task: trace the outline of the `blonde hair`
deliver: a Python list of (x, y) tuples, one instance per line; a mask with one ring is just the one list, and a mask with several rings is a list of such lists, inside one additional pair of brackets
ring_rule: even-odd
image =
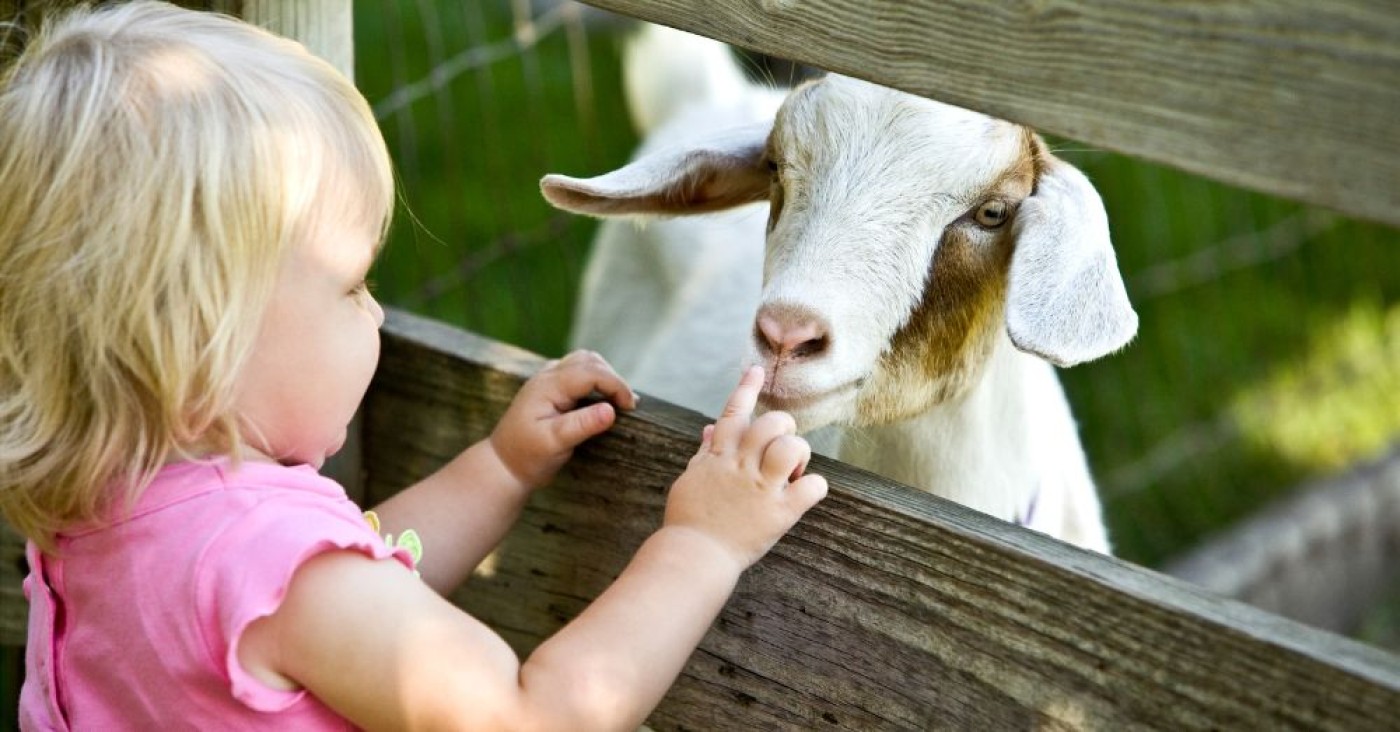
[(349, 80), (299, 45), (232, 18), (144, 0), (97, 10), (75, 10), (39, 32), (0, 80), (0, 511), (21, 532), (47, 549), (63, 529), (105, 519), (121, 498), (132, 502), (164, 462), (176, 456), (210, 452), (238, 455), (242, 445), (232, 403), (237, 378), (254, 340), (285, 253), (326, 216), (387, 230), (394, 194), (388, 153), (368, 105)]

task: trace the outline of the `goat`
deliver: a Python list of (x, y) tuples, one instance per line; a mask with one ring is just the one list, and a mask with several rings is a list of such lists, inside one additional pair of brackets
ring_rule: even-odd
[[(762, 363), (769, 374), (760, 403), (790, 413), (804, 434), (824, 427), (814, 445), (852, 464), (1095, 551), (1110, 551), (1098, 500), (1073, 418), (1052, 365), (1068, 366), (1115, 352), (1133, 338), (1138, 324), (1116, 264), (1102, 201), (1083, 173), (1055, 157), (1036, 133), (1019, 125), (833, 73), (788, 92), (776, 112), (754, 122), (732, 112), (736, 100), (766, 99), (774, 91), (743, 81), (657, 121), (631, 164), (588, 180), (549, 174), (540, 183), (546, 200), (564, 210), (601, 217), (676, 216), (722, 211), (727, 213), (651, 222), (641, 229), (622, 221), (605, 222), (585, 278), (575, 342), (603, 353), (640, 389), (713, 415), (741, 363)], [(653, 27), (628, 52), (628, 65), (667, 69), (649, 53), (687, 53), (678, 31)]]

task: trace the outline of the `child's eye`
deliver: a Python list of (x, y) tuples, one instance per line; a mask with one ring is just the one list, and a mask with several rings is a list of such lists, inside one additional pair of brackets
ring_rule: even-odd
[(363, 297), (373, 292), (374, 286), (373, 282), (367, 279), (359, 283), (352, 289), (350, 294), (357, 297)]

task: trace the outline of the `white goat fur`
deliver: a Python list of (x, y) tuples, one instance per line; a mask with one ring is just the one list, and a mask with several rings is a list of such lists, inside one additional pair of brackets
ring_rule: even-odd
[[(593, 179), (546, 176), (541, 189), (553, 205), (605, 217), (701, 215), (636, 222), (614, 217), (603, 223), (585, 276), (574, 331), (575, 345), (599, 351), (642, 391), (715, 416), (745, 363), (763, 363), (769, 371), (762, 404), (790, 412), (820, 452), (1098, 552), (1109, 550), (1099, 504), (1067, 402), (1050, 362), (1065, 366), (1111, 353), (1130, 341), (1138, 324), (1118, 273), (1101, 200), (1080, 172), (1053, 157), (1034, 134), (1018, 125), (834, 74), (788, 93), (749, 83), (720, 43), (651, 25), (626, 50), (625, 72), (633, 118), (647, 135), (632, 164)], [(821, 335), (808, 351), (789, 349), (762, 337), (755, 314)]]

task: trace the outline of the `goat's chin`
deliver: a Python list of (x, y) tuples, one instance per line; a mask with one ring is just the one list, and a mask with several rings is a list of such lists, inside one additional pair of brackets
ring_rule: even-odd
[(758, 397), (761, 411), (785, 411), (793, 417), (798, 432), (804, 434), (829, 425), (850, 423), (856, 415), (856, 402), (854, 389), (844, 389), (838, 391), (806, 398), (780, 398), (766, 391)]

